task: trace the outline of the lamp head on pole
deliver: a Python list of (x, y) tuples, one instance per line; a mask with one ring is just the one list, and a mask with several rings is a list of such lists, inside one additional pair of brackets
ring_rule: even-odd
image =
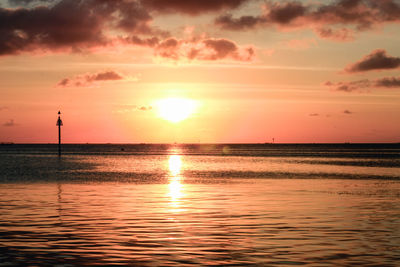
[(59, 110), (58, 115), (59, 115), (58, 118), (56, 126), (63, 126), (63, 123), (60, 117), (61, 112)]

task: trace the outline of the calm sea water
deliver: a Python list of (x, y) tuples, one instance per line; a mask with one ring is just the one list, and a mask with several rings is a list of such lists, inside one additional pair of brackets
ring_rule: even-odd
[(284, 265), (347, 266), (399, 266), (400, 258), (400, 144), (272, 145), (122, 145), (64, 145), (64, 156), (57, 158), (55, 145), (0, 145), (0, 266), (51, 266), (122, 265), (138, 266), (201, 265), (269, 266)]

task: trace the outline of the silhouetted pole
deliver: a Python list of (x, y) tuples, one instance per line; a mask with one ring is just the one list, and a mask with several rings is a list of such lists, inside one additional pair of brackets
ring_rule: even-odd
[(61, 127), (63, 124), (61, 119), (60, 117), (61, 113), (59, 110), (58, 114), (58, 118), (56, 126), (57, 124), (58, 127), (58, 155), (60, 158), (61, 154)]

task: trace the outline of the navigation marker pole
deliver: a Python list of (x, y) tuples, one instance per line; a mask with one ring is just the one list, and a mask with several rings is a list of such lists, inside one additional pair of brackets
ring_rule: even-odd
[(57, 124), (58, 127), (58, 156), (61, 157), (61, 126), (63, 126), (63, 123), (60, 117), (61, 113), (59, 110), (58, 114), (58, 118), (56, 126)]

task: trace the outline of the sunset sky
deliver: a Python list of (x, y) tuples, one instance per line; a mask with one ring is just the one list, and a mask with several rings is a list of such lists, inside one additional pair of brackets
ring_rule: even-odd
[(400, 0), (282, 1), (240, 0), (0, 0), (0, 142), (31, 143), (52, 143), (57, 141), (57, 112), (61, 109), (63, 122), (63, 143), (166, 143), (171, 142), (194, 143), (261, 143), (274, 141), (279, 143), (352, 142), (400, 142)]

